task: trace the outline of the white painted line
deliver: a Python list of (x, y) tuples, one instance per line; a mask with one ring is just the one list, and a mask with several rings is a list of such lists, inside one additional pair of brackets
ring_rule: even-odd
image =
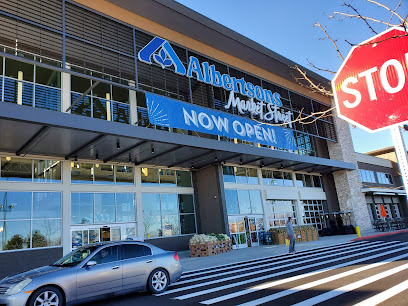
[[(180, 277), (185, 278), (197, 275), (201, 275), (203, 273), (207, 272), (220, 271), (233, 268), (234, 266), (242, 264), (243, 265), (247, 263), (252, 265), (255, 260), (247, 260), (243, 261), (234, 263), (215, 266), (209, 268), (205, 268), (187, 271)], [(369, 241), (362, 240), (360, 241), (353, 241), (337, 244), (330, 245), (313, 249), (309, 249), (304, 251), (303, 250), (301, 255), (310, 253), (315, 251), (322, 250), (333, 249), (340, 246), (345, 245), (352, 245), (370, 243)], [(261, 260), (266, 260), (277, 259), (288, 254), (282, 254), (280, 255), (257, 258), (256, 261)]]
[[(342, 278), (386, 264), (395, 261), (408, 257), (408, 254), (404, 254), (402, 255), (391, 258), (375, 263), (371, 264), (358, 268), (354, 269), (338, 274), (321, 279), (308, 283), (289, 289), (258, 299), (252, 301), (248, 303), (243, 303), (238, 306), (246, 306), (259, 305), (265, 303), (296, 293), (309, 289), (313, 287), (318, 286)], [(328, 270), (331, 270), (354, 264), (355, 264), (364, 260), (357, 260), (355, 261), (333, 267)], [(406, 247), (398, 250), (394, 250), (383, 254), (381, 256), (395, 252), (404, 250), (408, 250), (408, 247)], [(273, 286), (262, 286), (264, 290)], [(371, 256), (371, 258), (366, 258), (369, 259), (376, 257), (381, 257), (377, 255), (375, 256)]]
[[(182, 300), (223, 290), (243, 285), (247, 285), (248, 283), (261, 281), (272, 278), (278, 276), (283, 275), (326, 264), (341, 260), (358, 256), (378, 251), (379, 250), (371, 250), (364, 252), (360, 252), (362, 250), (370, 247), (366, 247), (359, 249), (359, 252), (353, 254), (345, 256), (338, 256), (345, 253), (349, 253), (350, 251), (341, 252), (336, 254), (337, 258), (326, 261), (320, 261), (320, 262), (283, 271), (255, 278), (251, 278), (254, 274), (269, 272), (275, 270), (275, 268), (265, 269), (256, 272), (244, 274), (237, 276), (218, 280), (214, 280), (210, 282), (189, 286), (183, 288), (179, 288), (168, 291), (171, 293), (177, 292), (200, 287), (217, 283), (224, 282), (238, 278), (249, 277), (249, 278), (243, 281), (222, 286), (218, 287), (214, 287), (209, 289), (196, 292), (176, 297), (174, 299)], [(278, 268), (290, 268), (294, 263), (290, 263), (290, 264), (282, 265)], [(328, 257), (332, 257), (334, 255), (330, 255), (319, 257), (319, 259), (323, 259)], [(383, 247), (383, 249), (391, 248), (395, 246), (395, 244), (391, 245), (393, 246)], [(302, 262), (304, 263), (316, 260), (316, 258)], [(390, 243), (383, 243), (382, 246), (385, 245), (392, 244)], [(303, 259), (301, 256), (299, 259)]]
[[(155, 295), (158, 296), (167, 295), (172, 293), (184, 291), (191, 289), (203, 287), (207, 285), (211, 285), (216, 283), (220, 283), (229, 281), (244, 277), (250, 277), (254, 275), (267, 272), (272, 271), (276, 269), (276, 267), (272, 267), (274, 268), (262, 269), (256, 271), (239, 275), (229, 277), (220, 279), (215, 274), (214, 280), (206, 282), (179, 288), (168, 290), (160, 294)], [(336, 255), (348, 253), (356, 249), (358, 250), (370, 248), (381, 245), (381, 246), (385, 245), (394, 244), (395, 246), (395, 242), (385, 242), (387, 243), (379, 242), (372, 242), (368, 247), (366, 243), (362, 249), (357, 246), (352, 246), (345, 249), (344, 248), (342, 253), (330, 254), (319, 258), (325, 258), (332, 257)], [(312, 259), (304, 261), (304, 263), (316, 260), (316, 254), (312, 254), (312, 255), (296, 257), (299, 259), (311, 258)], [(291, 267), (293, 264), (293, 262), (282, 266), (282, 262), (287, 262), (293, 260), (286, 260), (279, 263), (279, 268)], [(349, 255), (352, 256), (356, 256), (360, 255), (360, 253)], [(334, 261), (343, 259), (335, 258)], [(271, 276), (266, 276), (263, 278), (268, 278)], [(372, 250), (373, 252), (378, 250)], [(297, 269), (303, 269), (301, 267)], [(217, 288), (222, 288), (221, 286)], [(322, 254), (318, 254), (319, 256)], [(325, 252), (321, 253), (324, 254)], [(212, 289), (215, 290), (215, 288)]]
[[(179, 281), (173, 284), (178, 285), (185, 284), (204, 280), (214, 278), (218, 278), (225, 275), (234, 274), (238, 272), (242, 272), (254, 269), (253, 263), (249, 263), (237, 267), (233, 270), (230, 268), (227, 269), (231, 271), (208, 275), (202, 277), (185, 280)], [(275, 261), (271, 263), (263, 265), (262, 268), (263, 269), (267, 267), (274, 266), (274, 265), (279, 266), (286, 262), (292, 261), (295, 259), (299, 258), (299, 255), (304, 259), (307, 258), (314, 258), (317, 254), (321, 255), (322, 254), (331, 253), (337, 251), (336, 250), (326, 250), (322, 253), (310, 252), (306, 252), (308, 253), (312, 253), (312, 255), (302, 256), (307, 254), (305, 253), (296, 255), (292, 255), (289, 257), (285, 257), (280, 261)], [(347, 247), (352, 248), (360, 247), (358, 245), (351, 244), (353, 245), (347, 245)], [(268, 260), (264, 260), (256, 262), (257, 264), (270, 261)], [(369, 245), (381, 244), (381, 242), (373, 242)], [(247, 268), (240, 268), (245, 266), (250, 266)], [(345, 247), (340, 250), (345, 251)], [(208, 271), (212, 273), (215, 271)], [(365, 246), (368, 244), (364, 244)]]
[(314, 305), (333, 298), (348, 292), (364, 286), (397, 273), (402, 271), (408, 268), (408, 263), (405, 264), (367, 278), (361, 280), (322, 294), (306, 300), (294, 305), (298, 306), (307, 306)]
[(400, 293), (408, 289), (408, 280), (405, 281), (380, 293), (374, 296), (354, 305), (355, 306), (374, 306), (379, 304)]

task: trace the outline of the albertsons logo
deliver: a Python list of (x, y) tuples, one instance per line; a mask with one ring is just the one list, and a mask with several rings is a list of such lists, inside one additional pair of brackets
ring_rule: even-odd
[[(138, 58), (139, 60), (148, 64), (152, 64), (151, 58), (153, 54), (154, 61), (163, 67), (163, 69), (172, 65), (176, 66), (175, 67), (175, 73), (182, 75), (186, 75), (186, 70), (184, 66), (171, 46), (168, 41), (158, 37), (155, 37), (152, 41), (141, 50), (138, 54)], [(158, 51), (158, 53), (155, 52)]]

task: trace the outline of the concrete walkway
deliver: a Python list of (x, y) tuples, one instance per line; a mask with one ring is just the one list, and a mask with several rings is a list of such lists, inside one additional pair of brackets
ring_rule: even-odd
[[(252, 247), (239, 249), (235, 249), (230, 252), (206, 257), (189, 257), (189, 251), (178, 252), (183, 269), (184, 272), (219, 266), (267, 257), (283, 255), (288, 254), (288, 247), (285, 245), (263, 245), (256, 247)], [(350, 235), (344, 235), (320, 237), (317, 241), (313, 241), (297, 243), (295, 248), (297, 252), (312, 249), (349, 242), (358, 237), (355, 233)], [(376, 236), (380, 233), (373, 231), (365, 231), (361, 233), (362, 237)], [(380, 234), (392, 234), (397, 232), (388, 232)]]

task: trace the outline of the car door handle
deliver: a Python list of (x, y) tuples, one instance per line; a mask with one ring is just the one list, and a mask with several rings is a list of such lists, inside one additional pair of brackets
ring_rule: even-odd
[(114, 266), (116, 267), (112, 267), (112, 269), (119, 269), (119, 266)]
[(148, 260), (148, 261), (145, 262), (147, 263), (152, 263), (152, 260)]

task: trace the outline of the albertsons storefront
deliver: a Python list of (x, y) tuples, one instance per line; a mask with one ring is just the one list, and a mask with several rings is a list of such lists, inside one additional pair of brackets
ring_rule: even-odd
[[(353, 172), (355, 164), (329, 158), (331, 153), (344, 147), (331, 116), (319, 117), (315, 114), (331, 109), (330, 99), (309, 92), (293, 80), (291, 67), (294, 63), (173, 1), (93, 1), (33, 0), (28, 7), (18, 2), (0, 1), (0, 73), (0, 124), (1, 130), (0, 209), (0, 260), (18, 262), (22, 270), (49, 262), (79, 246), (98, 241), (129, 239), (142, 239), (165, 249), (184, 250), (188, 248), (188, 240), (196, 233), (226, 233), (232, 236), (236, 248), (258, 246), (263, 231), (284, 225), (287, 216), (292, 216), (297, 224), (311, 224), (320, 229), (324, 224), (320, 214), (340, 210), (343, 199), (336, 194), (348, 192), (347, 186), (335, 186), (336, 174)], [(328, 81), (309, 71), (310, 77), (322, 83)], [(301, 124), (296, 118), (310, 115), (311, 120)]]

